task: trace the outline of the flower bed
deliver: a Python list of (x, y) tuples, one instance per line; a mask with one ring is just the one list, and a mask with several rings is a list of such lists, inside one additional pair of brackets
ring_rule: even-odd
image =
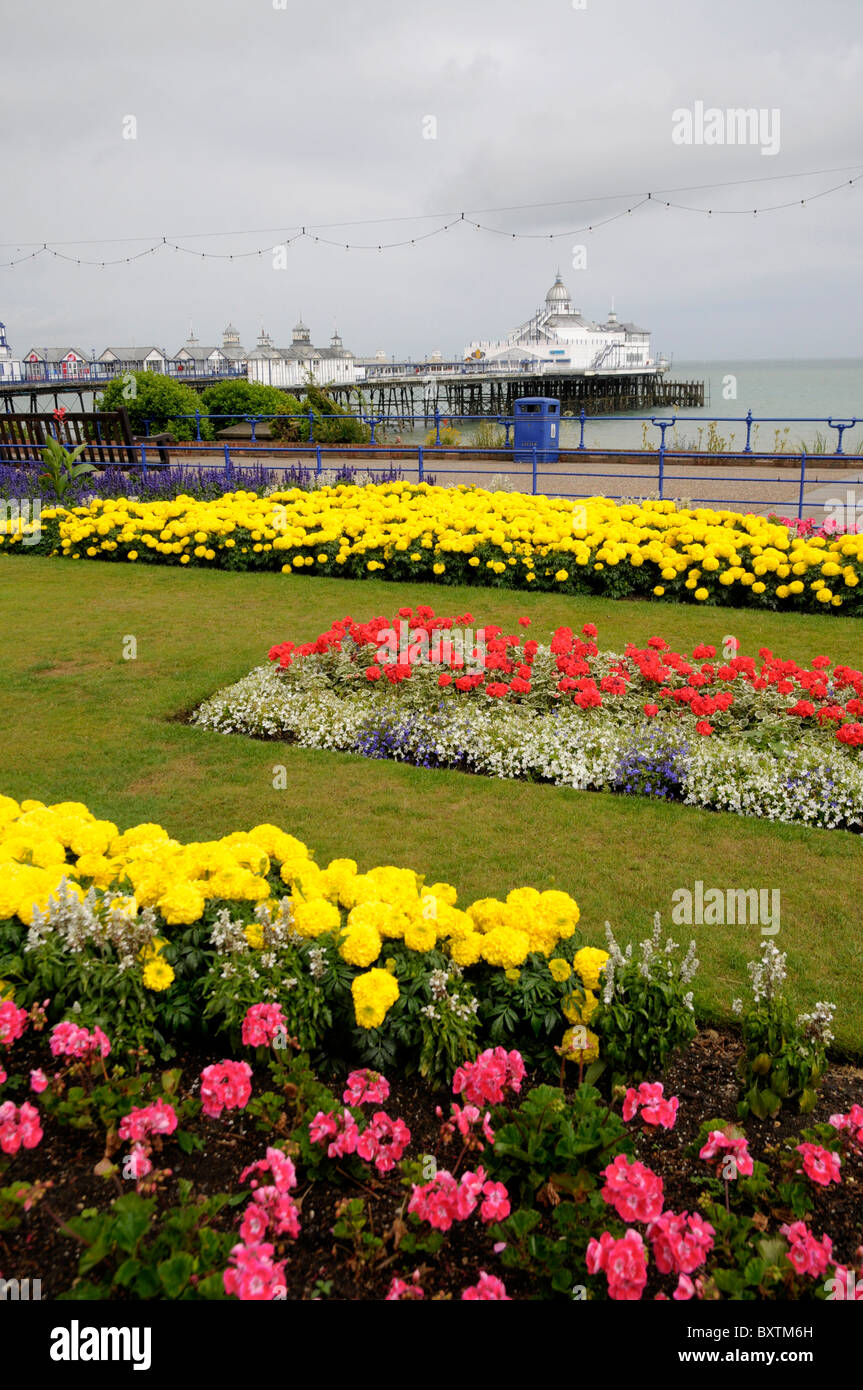
[(508, 1041), (524, 1029), (533, 1038), (523, 1047), (531, 1066), (555, 1063), (564, 1028), (595, 1007), (596, 966), (606, 955), (582, 944), (577, 935), (579, 905), (564, 892), (517, 888), (503, 901), (485, 898), (460, 909), (455, 886), (443, 883), (426, 884), (412, 870), (380, 865), (361, 873), (355, 860), (340, 858), (321, 868), (303, 842), (269, 824), (210, 843), (181, 845), (158, 825), (142, 824), (123, 833), (76, 802), (51, 807), (0, 797), (0, 974), (27, 1006), (50, 994), (55, 1010), (80, 1006), (83, 1020), (101, 1025), (126, 1044), (179, 1033), (195, 1036), (221, 1032), (237, 1040), (247, 1008), (278, 998), (290, 1032), (315, 1053), (353, 1050), (368, 1065), (393, 1065), (440, 1077), (484, 1042)]
[(83, 507), (44, 509), (39, 543), (13, 529), (0, 539), (18, 553), (44, 553), (66, 557), (251, 570), (471, 584), (596, 594), (657, 596), (676, 600), (806, 611), (860, 612), (863, 601), (856, 592), (863, 574), (863, 535), (823, 537), (792, 536), (787, 528), (759, 516), (703, 508), (678, 510), (672, 502), (657, 501), (620, 505), (598, 497), (579, 503), (541, 496), (390, 482), (377, 485), (328, 487), (309, 492), (293, 489), (264, 496), (240, 490), (206, 502), (187, 497), (161, 501), (100, 498)]
[(732, 641), (724, 655), (704, 643), (684, 656), (657, 635), (643, 649), (628, 643), (623, 654), (600, 651), (592, 624), (579, 635), (559, 627), (546, 644), (526, 636), (529, 619), (521, 617), (510, 635), (493, 625), (475, 626), (472, 614), (443, 617), (424, 607), (361, 623), (346, 618), (310, 644), (280, 643), (269, 650), (270, 663), (200, 705), (192, 721), (215, 731), (291, 740), (300, 744), (502, 777), (525, 777), (564, 785), (681, 800), (694, 806), (856, 831), (863, 827), (863, 673), (820, 655), (806, 668), (762, 648), (756, 657), (740, 654)]
[(744, 1007), (735, 1081), (691, 1105), (661, 1080), (670, 1063), (679, 1073), (696, 1042), (690, 982), (699, 962), (655, 929), (633, 956), (607, 931), (608, 952), (580, 944), (577, 905), (566, 894), (523, 889), (458, 910), (455, 889), (390, 866), (361, 873), (350, 859), (318, 867), (302, 843), (271, 825), (208, 844), (180, 845), (152, 824), (121, 832), (74, 802), (52, 806), (0, 799), (0, 1215), (4, 1278), (45, 1277), (47, 1295), (75, 1298), (458, 1298), (469, 1302), (523, 1298), (854, 1298), (863, 1255), (860, 1215), (847, 1191), (863, 1180), (863, 1122), (858, 1072), (825, 1076), (833, 1007), (823, 1002), (795, 1019), (784, 1001), (785, 960), (770, 942), (750, 968), (754, 1002)]

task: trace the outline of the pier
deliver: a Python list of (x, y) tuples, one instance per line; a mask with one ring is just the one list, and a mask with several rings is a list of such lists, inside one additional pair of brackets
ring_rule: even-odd
[(367, 371), (365, 380), (351, 386), (328, 386), (328, 393), (345, 406), (355, 400), (359, 389), (370, 413), (397, 424), (422, 415), (427, 424), (433, 421), (436, 411), (447, 416), (512, 416), (514, 399), (525, 396), (553, 397), (561, 402), (561, 415), (578, 414), (583, 407), (590, 416), (673, 406), (688, 408), (705, 406), (705, 382), (669, 380), (662, 369), (563, 371), (555, 367), (505, 370), (471, 364), (421, 365), (404, 364), (393, 368)]

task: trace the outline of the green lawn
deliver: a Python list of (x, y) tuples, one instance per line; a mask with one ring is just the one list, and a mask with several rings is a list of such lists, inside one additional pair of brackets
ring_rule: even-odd
[[(569, 890), (580, 904), (585, 940), (602, 945), (603, 922), (610, 919), (624, 941), (641, 939), (658, 909), (670, 924), (671, 894), (701, 879), (707, 886), (780, 888), (783, 926), (775, 942), (788, 953), (795, 998), (801, 1007), (825, 998), (837, 1001), (837, 1041), (863, 1055), (863, 938), (859, 910), (863, 841), (852, 834), (783, 826), (634, 799), (447, 773), (218, 735), (187, 726), (176, 717), (261, 662), (276, 641), (313, 638), (335, 618), (393, 614), (401, 604), (427, 602), (444, 613), (471, 612), (477, 621), (496, 621), (511, 631), (519, 613), (532, 616), (531, 635), (544, 639), (557, 624), (597, 623), (600, 645), (614, 648), (658, 634), (683, 649), (733, 633), (751, 655), (763, 645), (802, 662), (822, 652), (850, 665), (863, 665), (863, 626), (854, 619), (787, 615), (457, 588), (273, 575), (250, 575), (0, 556), (0, 685), (1, 791), (19, 798), (80, 801), (122, 827), (153, 819), (181, 840), (214, 837), (264, 821), (280, 824), (313, 847), (320, 861), (347, 854), (364, 866), (398, 863), (458, 885), (461, 904), (524, 884)], [(705, 1015), (720, 1016), (746, 980), (745, 962), (761, 950), (757, 927), (694, 927), (701, 962), (695, 998)], [(287, 766), (288, 790), (273, 790), (273, 768)], [(123, 660), (123, 640), (137, 639), (137, 660)], [(691, 930), (680, 926), (673, 935), (685, 941)]]

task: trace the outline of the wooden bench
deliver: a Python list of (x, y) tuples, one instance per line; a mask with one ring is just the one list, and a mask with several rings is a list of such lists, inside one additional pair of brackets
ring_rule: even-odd
[(0, 464), (24, 464), (41, 462), (41, 451), (49, 437), (54, 437), (68, 451), (86, 445), (78, 461), (91, 463), (100, 470), (113, 467), (142, 469), (142, 444), (145, 448), (147, 469), (164, 469), (170, 467), (169, 445), (174, 437), (168, 433), (145, 436), (134, 436), (126, 407), (114, 411), (75, 412), (28, 414), (0, 413)]

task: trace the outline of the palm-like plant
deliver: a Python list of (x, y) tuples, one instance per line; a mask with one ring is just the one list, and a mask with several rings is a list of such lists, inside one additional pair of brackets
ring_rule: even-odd
[(58, 500), (62, 500), (73, 483), (81, 477), (91, 474), (96, 470), (91, 463), (75, 464), (87, 446), (85, 442), (71, 451), (67, 451), (56, 438), (50, 437), (40, 452), (44, 467), (38, 478), (39, 486), (52, 489)]

